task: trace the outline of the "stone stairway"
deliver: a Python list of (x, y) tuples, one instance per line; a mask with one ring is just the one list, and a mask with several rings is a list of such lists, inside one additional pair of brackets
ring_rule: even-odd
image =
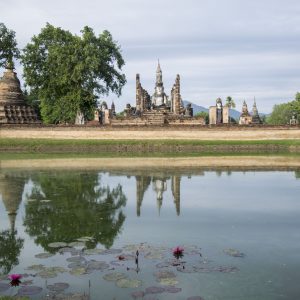
[(143, 113), (143, 118), (147, 119), (147, 123), (150, 125), (155, 125), (160, 126), (164, 125), (166, 120), (165, 115), (164, 113), (155, 111), (147, 111)]

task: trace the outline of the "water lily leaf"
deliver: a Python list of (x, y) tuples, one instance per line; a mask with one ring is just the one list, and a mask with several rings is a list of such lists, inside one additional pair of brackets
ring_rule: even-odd
[(16, 295), (23, 296), (28, 296), (35, 295), (41, 293), (43, 289), (41, 287), (35, 286), (23, 286), (25, 287), (21, 287), (18, 291), (18, 294)]
[(49, 278), (54, 278), (58, 275), (57, 274), (55, 271), (49, 270), (44, 270), (36, 274), (39, 276), (46, 279)]
[(104, 275), (103, 278), (104, 280), (111, 281), (117, 281), (121, 279), (127, 278), (127, 275), (126, 274), (117, 272), (112, 272), (114, 273), (109, 273)]
[(48, 203), (52, 201), (48, 199), (44, 199), (39, 201), (42, 203)]
[(143, 291), (136, 291), (131, 294), (131, 295), (133, 299), (136, 299), (143, 298), (145, 294)]
[(49, 242), (48, 247), (53, 248), (62, 248), (67, 246), (68, 244), (64, 242), (52, 242), (54, 243), (50, 243)]
[(44, 259), (54, 256), (54, 254), (48, 253), (38, 253), (40, 254), (36, 254), (35, 257), (40, 259)]
[(101, 253), (100, 254), (106, 255), (110, 254), (114, 254), (113, 255), (122, 253), (122, 250), (120, 249), (107, 249), (105, 250)]
[(85, 247), (85, 242), (80, 241), (76, 241), (74, 242), (68, 243), (68, 246), (71, 247)]
[(163, 285), (172, 286), (178, 284), (178, 280), (174, 278), (160, 278), (159, 281), (159, 283)]
[(145, 289), (146, 294), (157, 294), (165, 292), (165, 288), (162, 287), (152, 286)]
[(154, 273), (154, 275), (157, 279), (168, 278), (175, 278), (176, 276), (176, 274), (174, 272), (165, 270), (163, 271), (161, 271)]
[(225, 273), (234, 273), (239, 271), (240, 270), (236, 267), (232, 266), (220, 266), (218, 267), (217, 268), (216, 266), (215, 271)]
[(183, 289), (172, 286), (166, 286), (165, 289), (166, 292), (171, 293), (177, 293), (183, 291), (181, 290)]
[(92, 260), (87, 263), (87, 269), (90, 270), (102, 270), (107, 269), (109, 268), (109, 264), (107, 264), (107, 263), (103, 261), (98, 261)]
[(32, 265), (26, 268), (26, 270), (41, 271), (45, 269), (46, 267), (44, 265), (40, 264), (36, 265)]
[(21, 285), (24, 286), (30, 285), (33, 284), (33, 280), (29, 280), (23, 281), (22, 279)]
[(230, 248), (228, 249), (224, 249), (223, 252), (228, 255), (234, 257), (244, 257), (245, 255), (244, 253), (240, 252), (241, 251), (234, 249)]
[(163, 254), (161, 252), (157, 251), (152, 251), (154, 252), (150, 252), (145, 255), (145, 258), (148, 259), (152, 259), (154, 260), (159, 259), (163, 259)]
[(47, 288), (48, 289), (51, 291), (56, 292), (61, 292), (68, 288), (69, 286), (69, 284), (68, 283), (58, 282), (60, 283), (55, 283), (52, 285), (48, 285)]
[(73, 268), (72, 271), (71, 269), (69, 273), (72, 275), (77, 276), (83, 275), (87, 273), (86, 270), (86, 268), (82, 267), (76, 267), (78, 268)]
[(0, 292), (3, 292), (9, 289), (10, 287), (11, 286), (7, 283), (4, 283), (0, 282)]
[(134, 279), (131, 279), (124, 278), (120, 279), (116, 281), (116, 285), (121, 288), (136, 288), (142, 285), (142, 281)]
[(92, 237), (80, 237), (82, 238), (78, 238), (77, 241), (82, 242), (87, 242), (92, 241), (95, 239)]
[(187, 300), (204, 300), (202, 297), (198, 296), (194, 296), (187, 298)]
[(114, 266), (120, 266), (125, 265), (119, 261), (111, 261), (110, 264)]
[(79, 267), (86, 267), (86, 262), (84, 261), (80, 262), (79, 260), (79, 262), (75, 262), (68, 264), (68, 268), (72, 268), (71, 269)]
[(96, 255), (101, 254), (106, 250), (102, 249), (98, 249), (96, 248), (94, 249), (85, 249), (84, 252), (85, 255)]
[(179, 266), (175, 269), (177, 269), (177, 271), (184, 273), (195, 273), (196, 271), (194, 267), (190, 266)]
[(70, 257), (66, 259), (68, 262), (81, 262), (86, 261), (84, 257), (80, 256), (72, 256), (74, 257)]

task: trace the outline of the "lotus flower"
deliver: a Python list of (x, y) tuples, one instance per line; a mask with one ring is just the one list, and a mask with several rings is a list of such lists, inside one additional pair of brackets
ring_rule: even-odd
[(184, 252), (184, 248), (179, 246), (177, 246), (177, 247), (173, 249), (173, 256), (177, 259), (181, 258), (185, 255), (182, 253)]
[(7, 277), (11, 280), (10, 282), (11, 286), (19, 286), (20, 282), (21, 284), (20, 278), (21, 280), (22, 276), (21, 274), (12, 274)]

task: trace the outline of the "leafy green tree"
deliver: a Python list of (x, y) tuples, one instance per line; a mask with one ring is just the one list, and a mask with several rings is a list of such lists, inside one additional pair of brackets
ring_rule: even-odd
[(209, 114), (207, 112), (203, 111), (198, 113), (194, 116), (197, 117), (203, 117), (205, 121), (205, 124), (208, 124), (209, 122)]
[(291, 101), (290, 103), (293, 115), (295, 115), (295, 116), (298, 120), (299, 122), (300, 120), (300, 94), (298, 91), (295, 96), (295, 100)]
[(48, 247), (48, 243), (60, 241), (67, 242), (72, 242), (79, 238), (87, 236), (95, 238), (86, 244), (88, 248), (93, 248), (99, 243), (110, 249), (114, 241), (120, 231), (125, 220), (125, 216), (122, 209), (126, 204), (127, 200), (120, 185), (116, 186), (112, 190), (108, 187), (100, 185), (97, 173), (86, 173), (67, 171), (69, 172), (55, 172), (51, 174), (39, 173), (32, 176), (34, 186), (31, 193), (28, 197), (37, 201), (28, 201), (25, 207), (25, 213), (24, 224), (27, 232), (30, 236), (35, 237), (35, 243), (42, 246), (46, 250), (51, 252), (56, 251), (52, 248)]
[(91, 119), (99, 96), (111, 92), (115, 93), (119, 96), (123, 87), (126, 82), (125, 75), (120, 72), (125, 63), (122, 57), (120, 48), (113, 39), (111, 35), (108, 31), (104, 31), (97, 36), (90, 27), (84, 27), (81, 36), (74, 35), (70, 32), (47, 24), (38, 35), (33, 37), (31, 43), (27, 44), (24, 50), (21, 58), (24, 68), (24, 76), (26, 83), (30, 88), (32, 93), (37, 96), (41, 103), (41, 115), (45, 123), (74, 123), (76, 116), (79, 112), (83, 113), (86, 119)]
[(24, 239), (18, 238), (16, 236), (16, 231), (14, 232), (9, 231), (11, 230), (5, 230), (0, 232), (0, 275), (2, 274), (6, 275), (10, 272), (14, 265), (18, 265), (19, 262), (18, 257), (22, 248), (24, 243)]
[[(229, 109), (229, 123), (232, 123), (232, 118), (230, 116), (230, 110), (231, 108), (235, 108), (236, 106), (234, 101), (232, 97), (230, 96), (229, 96), (226, 98), (226, 102), (225, 107), (226, 105)], [(235, 119), (233, 122), (234, 123), (236, 123)]]
[(14, 66), (13, 59), (18, 59), (20, 55), (19, 49), (17, 47), (17, 42), (15, 38), (15, 33), (14, 31), (9, 29), (2, 23), (0, 23), (0, 67), (4, 67), (7, 65)]
[(274, 106), (271, 114), (267, 119), (267, 123), (273, 125), (284, 125), (289, 124), (291, 118), (293, 114), (293, 109), (290, 103), (282, 103), (284, 104), (279, 104)]
[(228, 109), (235, 108), (236, 107), (235, 103), (232, 97), (230, 96), (229, 95), (226, 99), (226, 104), (224, 104), (228, 107), (230, 108)]

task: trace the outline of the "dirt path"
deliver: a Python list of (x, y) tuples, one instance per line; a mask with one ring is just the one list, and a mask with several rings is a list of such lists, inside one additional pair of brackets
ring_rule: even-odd
[(55, 139), (109, 139), (118, 140), (135, 139), (139, 140), (160, 139), (169, 139), (214, 140), (270, 140), (293, 139), (300, 139), (300, 129), (272, 129), (266, 128), (249, 130), (251, 129), (243, 130), (215, 130), (211, 129), (197, 130), (193, 129), (189, 130), (170, 130), (166, 129), (154, 130), (108, 130), (90, 129), (86, 130), (78, 128), (70, 129), (69, 130), (57, 128), (31, 128), (29, 129), (1, 129), (0, 136), (3, 138), (32, 138)]
[(31, 169), (81, 169), (81, 168), (94, 170), (113, 169), (133, 169), (162, 168), (187, 168), (191, 169), (200, 168), (222, 168), (245, 169), (253, 169), (300, 168), (300, 157), (268, 156), (245, 156), (247, 157), (233, 156), (228, 157), (194, 157), (172, 158), (80, 158), (76, 159), (72, 158), (68, 159), (64, 158), (60, 159), (6, 160), (0, 161), (1, 169), (16, 169), (20, 168)]

